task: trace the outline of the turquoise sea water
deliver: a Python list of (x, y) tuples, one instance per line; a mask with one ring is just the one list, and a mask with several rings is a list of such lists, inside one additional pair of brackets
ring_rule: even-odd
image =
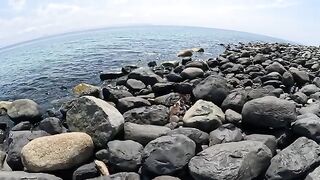
[(256, 42), (258, 41), (267, 42), (284, 42), (281, 40), (264, 36), (246, 33), (207, 28), (156, 26), (148, 27), (127, 27), (111, 28), (60, 35), (20, 44), (9, 48), (0, 49), (0, 100), (12, 100), (22, 98), (27, 98), (35, 100), (45, 108), (51, 107), (57, 103), (56, 100), (70, 96), (72, 87), (82, 82), (86, 82), (92, 84), (100, 84), (99, 73), (104, 70), (115, 71), (119, 69), (124, 65), (133, 64), (142, 66), (151, 61), (162, 61), (179, 59), (175, 56), (179, 50), (188, 48), (201, 47), (205, 48), (205, 53), (193, 58), (200, 59), (206, 59), (210, 57), (215, 57), (224, 50), (220, 43)]

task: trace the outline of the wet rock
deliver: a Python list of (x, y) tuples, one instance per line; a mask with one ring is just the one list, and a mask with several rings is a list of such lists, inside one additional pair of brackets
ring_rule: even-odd
[(202, 77), (204, 75), (204, 71), (202, 69), (194, 67), (189, 67), (185, 69), (180, 73), (180, 76), (185, 79), (194, 79), (198, 77)]
[(137, 142), (143, 145), (145, 145), (151, 141), (155, 139), (168, 133), (171, 129), (167, 127), (162, 126), (150, 125), (143, 125), (127, 122), (126, 122), (124, 126), (124, 139), (127, 140), (132, 140)]
[(184, 51), (180, 51), (177, 55), (179, 57), (189, 57), (193, 55), (193, 51), (191, 50), (182, 50)]
[(140, 97), (127, 97), (119, 99), (119, 100), (117, 104), (117, 109), (122, 113), (123, 113), (129, 110), (140, 107), (145, 106), (151, 106), (150, 102)]
[(232, 124), (225, 124), (216, 129), (211, 132), (209, 138), (209, 146), (212, 146), (218, 144), (232, 142), (237, 142), (243, 140), (242, 130), (236, 127)]
[(91, 163), (83, 165), (76, 169), (73, 173), (72, 179), (75, 180), (86, 180), (86, 179), (98, 177), (101, 174), (98, 171), (94, 162)]
[(56, 135), (41, 137), (35, 139), (24, 146), (21, 151), (21, 159), (26, 169), (33, 172), (44, 172), (71, 168), (81, 164), (90, 158), (93, 153), (94, 146), (92, 140), (90, 136), (84, 133), (76, 132), (71, 133), (65, 133)]
[(181, 134), (186, 136), (193, 140), (198, 146), (208, 144), (209, 136), (209, 134), (200, 130), (195, 128), (181, 127), (176, 129), (175, 129), (168, 132), (167, 135)]
[(6, 136), (13, 127), (14, 129), (14, 125), (15, 123), (6, 115), (2, 115), (4, 116), (0, 116), (0, 129), (4, 131), (5, 135)]
[(105, 72), (101, 72), (100, 75), (100, 80), (102, 81), (106, 80), (115, 79), (120, 77), (124, 75), (122, 72), (111, 72), (103, 71)]
[(142, 81), (134, 79), (128, 79), (126, 82), (126, 87), (132, 91), (139, 91), (145, 88), (146, 88), (146, 86)]
[(204, 49), (202, 48), (192, 48), (192, 51), (195, 52), (204, 52)]
[(118, 173), (106, 176), (102, 176), (94, 178), (88, 179), (89, 180), (140, 180), (140, 175), (136, 173), (132, 172), (121, 172), (119, 173)]
[(189, 165), (189, 169), (192, 176), (195, 180), (214, 180), (249, 179), (253, 179), (257, 177), (267, 169), (270, 162), (271, 157), (272, 157), (270, 149), (267, 146), (260, 142), (254, 141), (243, 141), (239, 142), (234, 142), (215, 145), (208, 148), (198, 154), (190, 160)]
[(46, 132), (42, 131), (11, 131), (9, 135), (8, 140), (7, 140), (9, 144), (8, 145), (7, 151), (8, 155), (6, 160), (8, 164), (12, 169), (13, 170), (22, 170), (23, 168), (23, 166), (21, 160), (21, 152), (22, 148), (32, 140), (36, 138), (49, 135)]
[(193, 95), (194, 95), (196, 99), (202, 99), (208, 101), (210, 101), (219, 106), (227, 96), (229, 93), (229, 88), (227, 85), (227, 80), (219, 76), (209, 76), (198, 84), (196, 86), (193, 90)]
[(84, 96), (73, 102), (73, 106), (67, 113), (66, 117), (66, 121), (71, 132), (72, 131), (81, 132), (85, 132), (91, 136), (93, 140), (96, 147), (104, 147), (108, 141), (112, 139), (123, 127), (124, 119), (118, 110), (106, 102), (100, 99), (90, 96)]
[(159, 76), (150, 70), (151, 69), (145, 68), (139, 68), (134, 70), (128, 75), (129, 80), (130, 79), (134, 79), (142, 81), (144, 84), (149, 85), (154, 85), (154, 84), (159, 82), (163, 82), (163, 79)]
[(134, 65), (125, 65), (127, 66), (123, 66), (121, 70), (122, 73), (126, 75), (133, 71), (133, 70), (138, 68), (138, 66)]
[(225, 116), (222, 110), (212, 102), (202, 100), (198, 100), (185, 114), (183, 118), (183, 122), (185, 126), (187, 126), (197, 128), (206, 132), (209, 132), (215, 129), (221, 125), (225, 120)]
[(10, 118), (15, 122), (26, 121), (34, 122), (40, 120), (41, 118), (41, 111), (39, 105), (35, 102), (31, 100), (27, 99), (21, 99), (13, 101), (8, 107), (7, 112), (7, 113)]
[(138, 169), (141, 164), (143, 148), (143, 146), (137, 142), (130, 140), (121, 141), (117, 140), (114, 140), (107, 143), (107, 148), (108, 154), (107, 152), (106, 157), (104, 160), (109, 166), (117, 170), (128, 171), (134, 171), (138, 170)]
[(266, 179), (301, 179), (303, 175), (311, 169), (315, 165), (319, 164), (320, 160), (319, 156), (320, 152), (320, 148), (318, 144), (311, 140), (304, 137), (300, 137), (289, 146), (281, 151), (275, 156), (272, 158), (271, 163), (266, 173)]
[(146, 106), (132, 109), (124, 113), (123, 116), (125, 120), (125, 122), (130, 122), (140, 124), (145, 124), (160, 125), (164, 125), (168, 123), (169, 117), (169, 109), (166, 107), (162, 105), (153, 105), (151, 106)]
[(50, 174), (40, 173), (30, 173), (22, 171), (0, 171), (0, 174), (1, 180), (16, 180), (27, 179), (48, 180), (63, 180), (60, 178)]
[(227, 109), (225, 112), (225, 118), (226, 122), (235, 124), (239, 124), (241, 122), (242, 118), (241, 114), (230, 109)]
[(247, 102), (244, 106), (242, 112), (242, 123), (250, 125), (257, 127), (266, 128), (272, 127), (273, 128), (281, 128), (286, 127), (292, 122), (296, 120), (296, 116), (295, 105), (289, 101), (280, 99), (272, 96), (268, 96), (256, 99)]
[(63, 126), (61, 121), (58, 118), (50, 117), (45, 119), (41, 121), (40, 121), (39, 125), (39, 129), (44, 131), (48, 133), (53, 135), (54, 134), (58, 134), (66, 131), (66, 130)]
[(81, 83), (79, 84), (73, 88), (73, 93), (78, 97), (84, 96), (88, 95), (98, 97), (100, 96), (100, 89), (99, 87), (84, 83)]
[(163, 136), (156, 139), (150, 142), (145, 146), (143, 154), (143, 169), (153, 173), (157, 175), (164, 175), (171, 174), (180, 170), (186, 166), (191, 158), (195, 155), (195, 151), (196, 145), (191, 139), (183, 135), (172, 135), (170, 136)]

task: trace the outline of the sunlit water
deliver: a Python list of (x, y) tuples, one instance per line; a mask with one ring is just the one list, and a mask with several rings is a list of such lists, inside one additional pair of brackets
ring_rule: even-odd
[(179, 50), (188, 48), (201, 47), (205, 49), (206, 52), (193, 58), (206, 59), (210, 57), (215, 57), (224, 50), (219, 44), (223, 43), (254, 42), (258, 41), (269, 42), (279, 42), (281, 40), (263, 36), (239, 32), (205, 28), (177, 27), (131, 27), (113, 28), (62, 35), (34, 41), (8, 48), (0, 50), (0, 100), (12, 100), (22, 98), (26, 98), (33, 99), (45, 108), (49, 108), (56, 104), (58, 99), (70, 97), (72, 87), (82, 82), (86, 82), (92, 84), (100, 84), (99, 73), (105, 70), (114, 71), (119, 69), (124, 65), (134, 64), (143, 66), (150, 61), (157, 61), (174, 60), (179, 59), (175, 56)]

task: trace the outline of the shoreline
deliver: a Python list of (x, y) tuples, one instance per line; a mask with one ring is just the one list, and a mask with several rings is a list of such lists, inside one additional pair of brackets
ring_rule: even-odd
[(24, 99), (11, 102), (0, 101), (0, 129), (2, 134), (0, 150), (0, 177), (10, 178), (22, 176), (49, 179), (98, 179), (102, 176), (107, 179), (140, 179), (169, 180), (188, 179), (192, 180), (211, 179), (256, 179), (315, 178), (320, 171), (320, 99), (320, 47), (277, 43), (240, 43), (236, 45), (225, 45), (226, 50), (216, 58), (204, 59), (192, 59), (193, 54), (204, 53), (205, 49), (199, 47), (178, 52), (179, 61), (169, 61), (159, 64), (155, 61), (147, 62), (147, 68), (129, 65), (122, 67), (121, 72), (104, 72), (99, 75), (102, 82), (101, 87), (83, 83), (73, 87), (74, 99), (63, 104), (58, 111), (41, 112), (39, 105), (33, 101)]

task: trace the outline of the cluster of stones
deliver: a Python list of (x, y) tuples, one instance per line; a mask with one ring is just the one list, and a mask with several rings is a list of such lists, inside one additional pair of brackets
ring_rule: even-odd
[(83, 83), (73, 88), (76, 98), (63, 104), (58, 112), (42, 113), (38, 105), (31, 100), (23, 99), (10, 102), (0, 102), (0, 129), (1, 134), (0, 169), (0, 179), (18, 179), (22, 178), (56, 180), (66, 179), (81, 180), (85, 179), (148, 180), (247, 180), (251, 179), (284, 180), (295, 179), (316, 180), (320, 179), (320, 98), (320, 48), (286, 44), (249, 43), (225, 46), (227, 50), (216, 58), (205, 60), (191, 59), (192, 54), (204, 52), (202, 48), (187, 50), (179, 53), (180, 60), (160, 63), (149, 62), (147, 67), (126, 66), (118, 73), (103, 72), (100, 76), (103, 84), (99, 87)]

